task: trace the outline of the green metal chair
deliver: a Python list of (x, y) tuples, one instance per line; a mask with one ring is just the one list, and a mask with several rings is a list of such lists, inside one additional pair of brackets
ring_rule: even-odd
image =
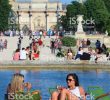
[(34, 94), (32, 95), (33, 99), (34, 100), (41, 100), (41, 97), (39, 93), (38, 94)]
[(53, 92), (58, 90), (56, 89), (58, 88), (49, 88), (49, 93), (52, 95)]
[[(32, 96), (32, 98), (28, 100), (40, 100), (41, 100), (41, 97), (39, 92), (35, 91), (30, 91), (32, 92), (26, 92), (28, 93), (23, 92), (19, 92), (16, 94), (23, 94), (25, 97), (25, 95), (28, 96)], [(27, 99), (28, 98), (24, 99), (25, 100), (27, 100)], [(36, 92), (38, 93), (35, 93)]]
[(95, 86), (92, 86), (88, 87), (88, 89), (87, 93), (88, 93), (94, 96), (94, 100), (110, 100), (110, 98), (109, 94), (107, 95), (101, 87)]

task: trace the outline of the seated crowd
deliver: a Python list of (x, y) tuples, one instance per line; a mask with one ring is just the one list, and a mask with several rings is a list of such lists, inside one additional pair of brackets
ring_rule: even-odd
[(20, 60), (35, 60), (39, 59), (39, 53), (40, 55), (39, 47), (43, 45), (41, 44), (43, 44), (41, 39), (38, 39), (37, 41), (34, 39), (31, 40), (33, 41), (29, 44), (30, 45), (25, 48), (20, 49), (18, 48), (17, 48), (13, 55), (13, 60), (17, 61)]
[(73, 60), (71, 59), (78, 60), (86, 60), (95, 61), (97, 63), (99, 61), (108, 61), (110, 59), (109, 52), (108, 52), (106, 47), (105, 44), (102, 44), (102, 46), (99, 40), (97, 40), (96, 44), (95, 42), (96, 47), (94, 48), (93, 49), (90, 45), (90, 42), (87, 42), (90, 40), (84, 41), (84, 39), (79, 47), (78, 45), (78, 49), (77, 53), (74, 54), (71, 48), (70, 47), (67, 51), (66, 58), (69, 60)]

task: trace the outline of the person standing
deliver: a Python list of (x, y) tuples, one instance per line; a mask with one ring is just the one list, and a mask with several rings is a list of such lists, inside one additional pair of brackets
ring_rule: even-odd
[(7, 49), (7, 44), (8, 42), (6, 38), (4, 41), (4, 48)]
[(17, 47), (19, 49), (21, 49), (21, 38), (18, 38)]
[(4, 44), (2, 39), (0, 39), (0, 51), (3, 51), (4, 47)]
[(42, 38), (43, 33), (41, 29), (39, 33), (40, 34), (40, 38)]
[(55, 42), (53, 38), (51, 41), (51, 53), (54, 54), (55, 54)]

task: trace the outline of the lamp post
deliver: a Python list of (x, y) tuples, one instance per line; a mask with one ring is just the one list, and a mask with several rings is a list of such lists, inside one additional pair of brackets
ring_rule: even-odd
[(28, 10), (29, 18), (29, 27), (31, 31), (31, 19), (32, 15), (31, 12), (31, 5), (29, 5), (29, 12)]
[(46, 25), (45, 29), (46, 27), (46, 32), (47, 30), (47, 23), (48, 25), (47, 20), (48, 15), (47, 12), (47, 2), (45, 8), (44, 14), (45, 13)]

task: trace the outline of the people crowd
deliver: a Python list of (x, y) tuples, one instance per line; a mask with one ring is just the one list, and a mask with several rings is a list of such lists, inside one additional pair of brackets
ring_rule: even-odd
[[(107, 48), (105, 44), (100, 42), (99, 40), (96, 41), (95, 46), (96, 47), (92, 47), (91, 45), (91, 41), (89, 39), (85, 39), (79, 40), (78, 38), (76, 45), (77, 49), (78, 48), (77, 52), (75, 52), (70, 48), (68, 49), (66, 55), (64, 56), (68, 59), (66, 60), (84, 60), (95, 61), (97, 64), (97, 61), (103, 61), (104, 58), (104, 62), (105, 61), (109, 60), (110, 57), (108, 51), (107, 53)], [(44, 46), (45, 43), (43, 43), (42, 36), (44, 39), (46, 35), (47, 37), (46, 32), (44, 36), (43, 35), (43, 31), (40, 30), (39, 32), (40, 32), (38, 36), (34, 35), (36, 34), (31, 34), (31, 36), (29, 36), (29, 44), (26, 48), (22, 48), (21, 50), (21, 45), (23, 37), (21, 35), (18, 39), (17, 53), (17, 55), (19, 54), (19, 56), (18, 60), (34, 60), (39, 59), (40, 52), (39, 49), (40, 47)], [(51, 53), (55, 55), (60, 51), (62, 51), (62, 47), (61, 36), (56, 37), (58, 38), (54, 38), (50, 37), (50, 47)], [(13, 57), (13, 60), (15, 60), (14, 58), (17, 58), (15, 57), (14, 56), (16, 55), (16, 51), (15, 54)], [(19, 53), (18, 54), (18, 51), (21, 52)], [(23, 55), (23, 59), (22, 57)]]
[(66, 57), (67, 57), (67, 59), (71, 60), (75, 59), (73, 60), (84, 60), (95, 61), (97, 63), (99, 61), (108, 61), (110, 59), (109, 52), (108, 53), (107, 48), (105, 44), (100, 42), (99, 40), (96, 40), (95, 47), (92, 47), (91, 45), (91, 41), (89, 39), (83, 40), (85, 39), (81, 40), (77, 40), (77, 41), (76, 45), (78, 49), (76, 53), (74, 54), (73, 54), (71, 49), (72, 48), (68, 49)]
[[(50, 40), (50, 49), (52, 54), (57, 55), (58, 52), (62, 52), (62, 47), (63, 45), (61, 39), (64, 35), (64, 31), (58, 31), (49, 29), (48, 31), (38, 30), (40, 31), (31, 31), (30, 29), (29, 38), (29, 46), (28, 44), (25, 48), (21, 46), (23, 40), (23, 36), (24, 34), (22, 30), (19, 31), (21, 32), (18, 32), (14, 30), (13, 31), (9, 30), (7, 31), (11, 34), (8, 36), (13, 36), (18, 35), (19, 37), (17, 43), (17, 47), (15, 51), (13, 56), (13, 60), (34, 60), (39, 59), (40, 51), (39, 47), (40, 49), (43, 46), (45, 46), (45, 43), (42, 38), (45, 40), (46, 36), (49, 36)], [(95, 61), (97, 64), (97, 61), (106, 61), (110, 59), (110, 57), (109, 53), (105, 44), (100, 42), (100, 40), (96, 40), (94, 48), (91, 44), (91, 40), (87, 39), (77, 39), (76, 45), (77, 49), (78, 50), (71, 49), (73, 48), (68, 48), (65, 54), (64, 55), (67, 59), (68, 60), (84, 60)], [(0, 39), (0, 51), (3, 51), (3, 49), (7, 49), (7, 40)], [(2, 36), (2, 34), (4, 32), (0, 32)], [(51, 37), (54, 36), (55, 36), (55, 38)], [(6, 31), (5, 34), (7, 33)]]
[[(21, 49), (21, 42), (19, 42), (19, 45), (18, 45), (16, 50), (13, 55), (13, 60), (17, 61), (20, 60), (35, 60), (39, 59), (39, 53), (40, 55), (39, 47), (42, 46), (42, 40), (40, 38), (37, 40), (33, 38), (31, 38), (31, 42), (29, 44), (26, 48), (22, 47)], [(18, 41), (23, 41), (20, 39), (18, 39)]]
[(38, 31), (40, 32), (34, 32), (30, 31), (29, 40), (29, 46), (28, 44), (26, 48), (22, 47), (21, 49), (21, 45), (23, 40), (23, 35), (19, 34), (19, 37), (17, 43), (17, 48), (14, 53), (13, 56), (13, 60), (34, 60), (39, 59), (40, 52), (40, 48), (45, 46), (45, 42), (42, 40), (45, 40), (46, 36), (49, 36), (51, 39), (50, 44), (51, 53), (54, 54), (55, 54), (59, 51), (61, 51), (62, 45), (61, 39), (64, 33), (61, 34), (61, 31), (60, 33), (61, 35), (59, 36), (58, 34), (57, 37), (54, 39), (53, 37), (52, 39), (51, 36), (55, 36), (56, 34), (57, 33), (51, 30), (48, 31), (48, 32), (40, 30)]
[(61, 51), (62, 47), (62, 43), (60, 39), (61, 38), (57, 38), (55, 39), (51, 38), (50, 45), (51, 53), (54, 54), (55, 54), (59, 51)]

